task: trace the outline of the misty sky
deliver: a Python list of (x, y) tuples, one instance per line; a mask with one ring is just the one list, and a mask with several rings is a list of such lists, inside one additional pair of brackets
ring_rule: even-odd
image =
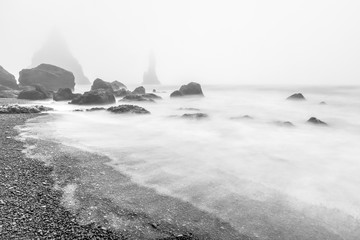
[(165, 0), (161, 1), (137, 0), (127, 1), (111, 0), (0, 0), (0, 64), (17, 77), (20, 70), (30, 65), (33, 53), (39, 49), (54, 28), (58, 29), (67, 41), (71, 50), (83, 67), (85, 73), (91, 81), (98, 77), (108, 81), (118, 80), (127, 83), (141, 83), (143, 73), (147, 68), (148, 54), (152, 50), (157, 58), (157, 70), (160, 81), (165, 84), (182, 83), (190, 81), (197, 81), (201, 83), (272, 84), (360, 84), (360, 1), (333, 0), (320, 0), (296, 1), (282, 0), (235, 1), (185, 0), (179, 1)]

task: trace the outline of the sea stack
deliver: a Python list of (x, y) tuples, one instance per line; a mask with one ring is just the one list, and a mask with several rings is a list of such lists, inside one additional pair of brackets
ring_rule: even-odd
[(156, 72), (156, 61), (155, 56), (152, 52), (149, 56), (149, 67), (147, 71), (145, 73), (144, 71), (143, 80), (142, 84), (147, 85), (156, 85), (160, 84), (160, 80), (159, 82)]
[(54, 31), (49, 38), (41, 48), (41, 49), (34, 54), (32, 60), (31, 67), (35, 67), (43, 63), (55, 65), (68, 70), (74, 74), (75, 78), (75, 84), (90, 84), (89, 79), (84, 75), (82, 67), (77, 60), (72, 54), (65, 40), (58, 32)]

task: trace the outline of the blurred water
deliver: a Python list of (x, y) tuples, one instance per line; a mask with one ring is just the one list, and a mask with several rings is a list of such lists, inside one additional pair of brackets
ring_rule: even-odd
[[(340, 211), (358, 219), (360, 215), (360, 145), (360, 87), (315, 87), (311, 88), (277, 87), (204, 86), (205, 98), (188, 98), (170, 99), (169, 95), (173, 89), (165, 86), (159, 89), (163, 98), (154, 104), (137, 104), (149, 110), (151, 115), (118, 115), (102, 111), (96, 112), (72, 112), (76, 108), (86, 108), (58, 102), (41, 102), (57, 109), (49, 115), (29, 122), (26, 130), (39, 137), (59, 141), (70, 145), (105, 154), (112, 158), (112, 166), (121, 172), (129, 175), (137, 183), (154, 188), (161, 193), (181, 198), (205, 209), (220, 215), (236, 225), (238, 214), (235, 204), (220, 205), (237, 196), (265, 202), (279, 198), (311, 206), (319, 206)], [(197, 111), (179, 110), (179, 108), (199, 108), (200, 112), (208, 114), (210, 118), (201, 120), (189, 120), (170, 116), (176, 116)], [(285, 101), (286, 97), (300, 90), (308, 100), (301, 102)], [(305, 121), (313, 116), (329, 123), (328, 127), (312, 126)], [(291, 121), (296, 127), (278, 126), (275, 121)], [(254, 119), (232, 119), (230, 118), (249, 114)], [(319, 105), (320, 101), (325, 101), (327, 105)]]

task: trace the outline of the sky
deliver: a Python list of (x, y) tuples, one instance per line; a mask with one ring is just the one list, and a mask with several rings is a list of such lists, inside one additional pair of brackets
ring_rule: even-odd
[(164, 84), (181, 84), (191, 81), (195, 81), (205, 84), (263, 84), (360, 85), (360, 0), (305, 0), (301, 1), (273, 0), (232, 1), (222, 0), (127, 0), (0, 0), (0, 64), (17, 77), (20, 70), (30, 66), (32, 55), (39, 50), (53, 30), (57, 29), (66, 40), (73, 54), (81, 64), (86, 75), (92, 80), (98, 77), (108, 81), (118, 80), (125, 83), (142, 83), (143, 72), (147, 69), (149, 52), (154, 52), (157, 60), (157, 73), (160, 81)]

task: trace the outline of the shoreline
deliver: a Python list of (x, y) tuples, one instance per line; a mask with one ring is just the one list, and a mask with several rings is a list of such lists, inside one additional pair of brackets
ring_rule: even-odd
[[(0, 170), (1, 174), (0, 215), (1, 222), (0, 233), (7, 239), (46, 239), (50, 238), (81, 239), (215, 239), (242, 239), (250, 240), (251, 238), (236, 231), (227, 223), (207, 213), (196, 208), (190, 204), (167, 196), (160, 195), (153, 190), (133, 183), (130, 178), (116, 171), (106, 164), (110, 159), (104, 156), (83, 151), (57, 143), (38, 140), (32, 140), (30, 145), (37, 144), (36, 152), (41, 149), (41, 153), (37, 152), (35, 158), (29, 158), (24, 152), (26, 143), (17, 139), (19, 132), (13, 127), (25, 124), (27, 120), (41, 115), (35, 114), (1, 114), (0, 118), (1, 122), (1, 157)], [(41, 154), (49, 159), (49, 163), (35, 159)]]

